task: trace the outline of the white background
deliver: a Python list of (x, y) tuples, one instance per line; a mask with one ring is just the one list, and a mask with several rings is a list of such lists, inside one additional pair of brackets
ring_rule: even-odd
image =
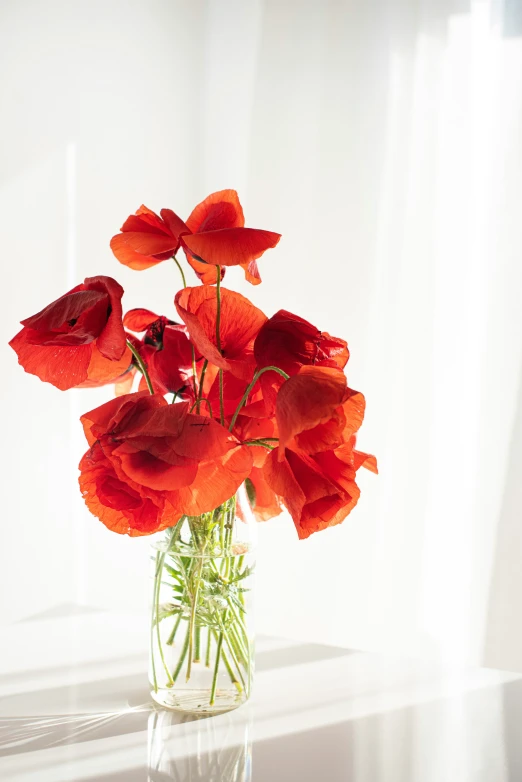
[(109, 239), (141, 202), (155, 210), (169, 206), (183, 217), (212, 190), (237, 188), (250, 226), (282, 232), (281, 244), (259, 261), (264, 284), (254, 289), (233, 269), (224, 284), (247, 295), (269, 315), (284, 306), (350, 342), (349, 384), (365, 393), (368, 407), (359, 445), (379, 458), (380, 476), (361, 475), (362, 499), (345, 524), (299, 543), (289, 517), (280, 517), (261, 526), (258, 579), (258, 626), (265, 632), (356, 647), (457, 659), (522, 670), (522, 512), (522, 305), (522, 26), (511, 3), (438, 0), (267, 1), (3, 0), (0, 12), (2, 142), (0, 152), (2, 431), (2, 503), (0, 561), (0, 618), (8, 623), (70, 603), (144, 611), (147, 603), (147, 542), (111, 534), (85, 510), (76, 485), (76, 466), (85, 447), (77, 418), (110, 397), (110, 389), (62, 393), (22, 372), (6, 342), (18, 331), (18, 321), (37, 311), (88, 275), (111, 274), (125, 287), (124, 308), (144, 306), (171, 316), (179, 278), (169, 262), (139, 274), (119, 265), (110, 252)]

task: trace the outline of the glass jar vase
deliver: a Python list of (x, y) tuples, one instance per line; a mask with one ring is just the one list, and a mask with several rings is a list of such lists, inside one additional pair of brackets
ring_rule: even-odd
[(214, 510), (197, 517), (184, 517), (176, 525), (155, 536), (151, 552), (152, 608), (149, 676), (153, 701), (164, 707), (194, 714), (216, 714), (236, 708), (247, 700), (251, 691), (254, 666), (254, 638), (252, 608), (253, 573), (255, 562), (255, 525), (244, 485), (234, 497)]

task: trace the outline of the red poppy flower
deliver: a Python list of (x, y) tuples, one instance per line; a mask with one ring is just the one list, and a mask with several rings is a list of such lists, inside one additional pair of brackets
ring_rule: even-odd
[(114, 236), (109, 244), (116, 258), (123, 264), (137, 270), (142, 270), (150, 267), (173, 256), (179, 248), (179, 234), (186, 229), (184, 222), (170, 209), (162, 209), (159, 216), (143, 205), (137, 211), (126, 220), (121, 229), (121, 233)]
[(263, 469), (263, 475), (268, 485), (283, 501), (292, 517), (300, 539), (305, 538), (313, 533), (342, 522), (357, 503), (361, 492), (355, 481), (356, 468), (363, 464), (360, 459), (356, 465), (356, 454), (351, 443), (342, 446), (336, 451), (330, 451), (311, 456), (286, 449), (283, 460), (278, 459), (275, 450), (270, 454)]
[[(343, 369), (350, 357), (346, 341), (331, 336), (326, 332), (321, 332), (313, 325), (298, 316), (284, 310), (280, 310), (262, 326), (254, 344), (254, 354), (258, 367), (275, 366), (281, 369), (291, 376), (296, 374), (302, 366), (322, 366)], [(284, 381), (281, 376), (273, 372), (267, 372), (260, 376), (260, 384), (262, 389), (267, 414), (273, 414), (277, 394)]]
[(174, 525), (181, 517), (166, 500), (164, 495), (154, 492), (145, 492), (141, 486), (127, 479), (123, 481), (118, 476), (111, 461), (105, 454), (98, 442), (82, 458), (79, 467), (81, 474), (79, 480), (80, 488), (87, 506), (93, 515), (100, 519), (108, 529), (118, 533), (133, 536), (148, 535)]
[(122, 323), (121, 299), (124, 291), (119, 284), (109, 276), (90, 277), (36, 314), (22, 321), (23, 328), (9, 343), (18, 355), (19, 362), (27, 372), (37, 375), (41, 380), (51, 383), (61, 390), (79, 386), (89, 381), (98, 384), (111, 383), (131, 366), (132, 356), (126, 345), (126, 338)]
[(351, 494), (330, 480), (323, 472), (312, 457), (286, 449), (283, 460), (278, 460), (276, 452), (272, 452), (267, 460), (263, 469), (264, 478), (271, 489), (281, 497), (292, 517), (300, 538), (305, 538), (314, 532), (340, 522), (358, 500), (358, 490), (354, 482)]
[[(125, 314), (123, 321), (124, 326), (134, 332), (144, 332), (144, 337), (137, 343), (137, 349), (146, 365), (155, 393), (164, 394), (169, 392), (178, 394), (182, 398), (193, 399), (192, 370), (192, 348), (186, 327), (146, 309), (134, 309)], [(139, 388), (146, 388), (145, 378), (141, 379)]]
[(343, 370), (348, 360), (349, 354), (346, 341), (335, 337), (331, 337), (327, 332), (321, 332), (313, 325), (298, 316), (281, 309), (263, 325), (256, 339), (254, 350), (258, 367), (277, 366), (290, 375), (296, 374), (302, 366), (308, 365), (336, 367)]
[(275, 247), (280, 238), (279, 234), (263, 230), (245, 228), (243, 212), (236, 191), (224, 190), (212, 194), (196, 206), (185, 223), (170, 210), (164, 209), (160, 212), (161, 217), (143, 206), (123, 224), (121, 233), (111, 239), (111, 248), (119, 261), (136, 269), (147, 268), (175, 255), (180, 246), (184, 249), (188, 262), (204, 284), (214, 284), (216, 280), (215, 266), (230, 266), (239, 265), (244, 269), (247, 280), (253, 284), (261, 282), (256, 261), (266, 250)]
[[(82, 491), (91, 510), (108, 526), (116, 531), (134, 530), (133, 519), (129, 519), (129, 503), (147, 516), (147, 530), (143, 526), (132, 534), (147, 534), (163, 527), (164, 520), (183, 515), (197, 515), (212, 510), (232, 496), (250, 472), (253, 458), (247, 446), (243, 446), (224, 427), (207, 417), (189, 414), (189, 403), (169, 405), (163, 397), (140, 392), (115, 399), (81, 417), (91, 451), (82, 461)], [(119, 484), (128, 484), (132, 500)], [(145, 504), (138, 506), (133, 492), (138, 494)], [(153, 509), (147, 499), (158, 509), (152, 522)], [(98, 454), (99, 447), (102, 451), (107, 463)], [(107, 481), (112, 491), (106, 490)], [(93, 460), (98, 467), (94, 471)], [(115, 484), (114, 473), (119, 483)]]
[(276, 418), (279, 434), (279, 451), (270, 453), (263, 468), (263, 475), (269, 487), (280, 496), (291, 514), (300, 537), (306, 537), (312, 533), (341, 522), (356, 504), (360, 493), (355, 480), (356, 472), (362, 465), (376, 473), (377, 465), (374, 457), (355, 450), (355, 434), (363, 420), (365, 403), (363, 395), (347, 388), (345, 375), (340, 370), (329, 367), (303, 366), (298, 373), (283, 383), (276, 401)]
[(247, 299), (239, 294), (223, 288), (221, 290), (220, 338), (220, 351), (216, 344), (217, 290), (206, 286), (181, 290), (175, 297), (175, 305), (179, 315), (187, 327), (191, 340), (201, 355), (220, 369), (227, 370), (241, 379), (251, 380), (255, 367), (253, 348), (254, 340), (267, 317)]

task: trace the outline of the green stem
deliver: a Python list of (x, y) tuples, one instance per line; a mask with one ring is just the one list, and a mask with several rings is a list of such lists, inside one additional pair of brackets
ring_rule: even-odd
[(193, 403), (188, 413), (192, 413), (193, 409), (197, 406), (197, 412), (199, 415), (199, 404), (204, 401), (207, 406), (208, 411), (211, 418), (213, 418), (213, 413), (210, 401), (205, 397), (200, 397), (197, 401)]
[(196, 623), (195, 632), (195, 641), (193, 662), (196, 663), (200, 662), (201, 658), (201, 625), (198, 623)]
[(199, 382), (199, 395), (197, 401), (197, 412), (199, 415), (203, 391), (203, 386), (205, 375), (207, 368), (209, 360), (205, 359), (202, 369)]
[(243, 396), (233, 416), (229, 427), (229, 431), (232, 431), (241, 409), (246, 402), (251, 392), (261, 375), (265, 372), (270, 371), (274, 371), (287, 380), (290, 376), (285, 372), (277, 367), (273, 366), (268, 366), (257, 371), (254, 375), (253, 379), (245, 391)]
[(137, 364), (145, 379), (150, 394), (154, 394), (154, 390), (146, 367), (144, 362), (139, 353), (130, 340), (126, 340), (127, 345), (131, 351), (135, 359)]
[[(216, 345), (219, 352), (221, 353), (220, 319), (221, 317), (221, 269), (219, 265), (216, 268), (217, 277), (216, 275)], [(220, 417), (221, 425), (224, 425), (224, 405), (223, 382), (223, 370), (219, 368), (219, 389), (220, 411)]]
[[(197, 377), (196, 368), (195, 353), (194, 346), (191, 344), (192, 358), (193, 384), (194, 396), (197, 397)], [(187, 288), (186, 279), (182, 268), (177, 258), (173, 255), (173, 259), (177, 266), (180, 272), (182, 279), (184, 289)]]
[(192, 374), (193, 390), (195, 400), (198, 394), (197, 389), (197, 372), (196, 368), (195, 349), (193, 344), (191, 343), (192, 367)]
[[(166, 554), (165, 552), (162, 553), (158, 552), (156, 561), (157, 571), (156, 569), (155, 589), (155, 593), (154, 597), (155, 601), (155, 612), (156, 626), (157, 642), (161, 660), (166, 673), (169, 685), (173, 684), (171, 676), (165, 661), (161, 640), (159, 613), (159, 597), (161, 581), (161, 575)], [(155, 679), (155, 692), (157, 692), (157, 682)]]
[(225, 628), (220, 618), (218, 618), (218, 623), (220, 628), (221, 634), (227, 642), (231, 657), (234, 663), (239, 674), (240, 679), (242, 684), (244, 688), (246, 687), (244, 678), (240, 663), (237, 656), (234, 642), (230, 637)]
[(211, 643), (212, 636), (212, 632), (210, 626), (208, 629), (207, 644), (205, 661), (205, 665), (208, 669), (210, 666)]
[(220, 413), (220, 422), (223, 427), (224, 424), (224, 404), (223, 381), (223, 371), (221, 368), (219, 371), (219, 391)]
[(183, 663), (187, 654), (189, 646), (189, 638), (190, 626), (188, 626), (181, 654), (177, 664), (176, 668), (173, 673), (172, 678), (173, 683), (175, 683), (183, 665)]
[(171, 646), (174, 644), (174, 640), (182, 618), (182, 611), (180, 608), (180, 611), (171, 633), (169, 637), (166, 642), (167, 645)]
[(215, 698), (219, 665), (223, 640), (223, 633), (221, 632), (218, 638), (216, 655), (214, 671), (213, 675), (212, 682), (209, 705), (213, 705), (215, 702)]
[[(159, 615), (159, 599), (161, 583), (161, 576), (166, 555), (171, 548), (173, 544), (179, 537), (181, 530), (181, 519), (177, 525), (173, 527), (167, 546), (166, 550), (160, 553), (158, 550), (156, 557), (156, 567), (154, 589), (154, 607), (156, 628), (158, 649), (163, 666), (167, 675), (168, 682), (168, 686), (173, 684), (164, 656), (161, 638)], [(153, 664), (153, 673), (155, 692), (157, 692), (157, 681), (154, 663)], [(154, 661), (154, 654), (152, 648), (152, 657)]]
[(185, 289), (187, 286), (185, 276), (182, 268), (178, 260), (174, 255), (173, 259), (176, 264), (177, 265), (180, 272), (182, 278), (183, 286)]
[(190, 679), (193, 657), (194, 637), (194, 633), (200, 586), (204, 562), (205, 562), (204, 551), (206, 547), (206, 541), (200, 559), (199, 570), (192, 599), (191, 611), (189, 625), (189, 656), (186, 677), (187, 683)]
[(216, 319), (216, 343), (218, 351), (221, 353), (220, 323), (221, 309), (221, 269), (219, 265), (216, 268), (217, 275), (216, 280), (216, 298), (217, 302)]
[[(151, 635), (150, 639), (151, 649), (151, 662), (153, 678), (154, 692), (158, 693), (158, 686), (155, 662), (154, 645), (154, 612), (153, 615), (151, 625)], [(160, 552), (158, 551), (156, 555), (155, 564), (155, 575), (153, 595), (153, 610), (155, 613), (156, 607), (156, 593), (159, 577), (159, 564)]]
[[(222, 649), (221, 656), (226, 668), (232, 683), (235, 685), (239, 692), (243, 692), (243, 687), (237, 678), (228, 660), (226, 653)], [(217, 634), (214, 630), (214, 636), (217, 640)]]

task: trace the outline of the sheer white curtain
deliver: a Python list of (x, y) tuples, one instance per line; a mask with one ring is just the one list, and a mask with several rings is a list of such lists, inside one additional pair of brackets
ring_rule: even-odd
[(113, 274), (126, 289), (126, 307), (142, 305), (169, 314), (178, 280), (169, 264), (138, 274), (116, 264), (107, 240), (142, 201), (155, 210), (168, 205), (184, 214), (211, 190), (238, 188), (249, 224), (283, 232), (279, 247), (261, 261), (264, 284), (255, 290), (229, 272), (225, 283), (251, 296), (269, 315), (284, 306), (350, 342), (349, 383), (367, 394), (368, 412), (359, 445), (378, 455), (381, 474), (361, 476), (363, 499), (344, 525), (298, 543), (288, 517), (262, 525), (258, 582), (259, 627), (261, 631), (360, 647), (441, 656), (522, 669), (520, 531), (522, 309), (521, 210), (522, 28), (508, 3), (427, 0), (192, 2), (4, 2), (2, 6), (0, 100), (5, 118), (0, 188), (4, 269), (2, 334), (4, 378), (3, 517), (0, 569), (1, 614), (8, 622), (70, 602), (142, 610), (146, 603), (146, 541), (119, 539), (86, 513), (75, 486), (75, 466), (83, 449), (77, 416), (107, 398), (107, 391), (61, 393), (22, 373), (6, 344), (18, 323), (87, 274)]

